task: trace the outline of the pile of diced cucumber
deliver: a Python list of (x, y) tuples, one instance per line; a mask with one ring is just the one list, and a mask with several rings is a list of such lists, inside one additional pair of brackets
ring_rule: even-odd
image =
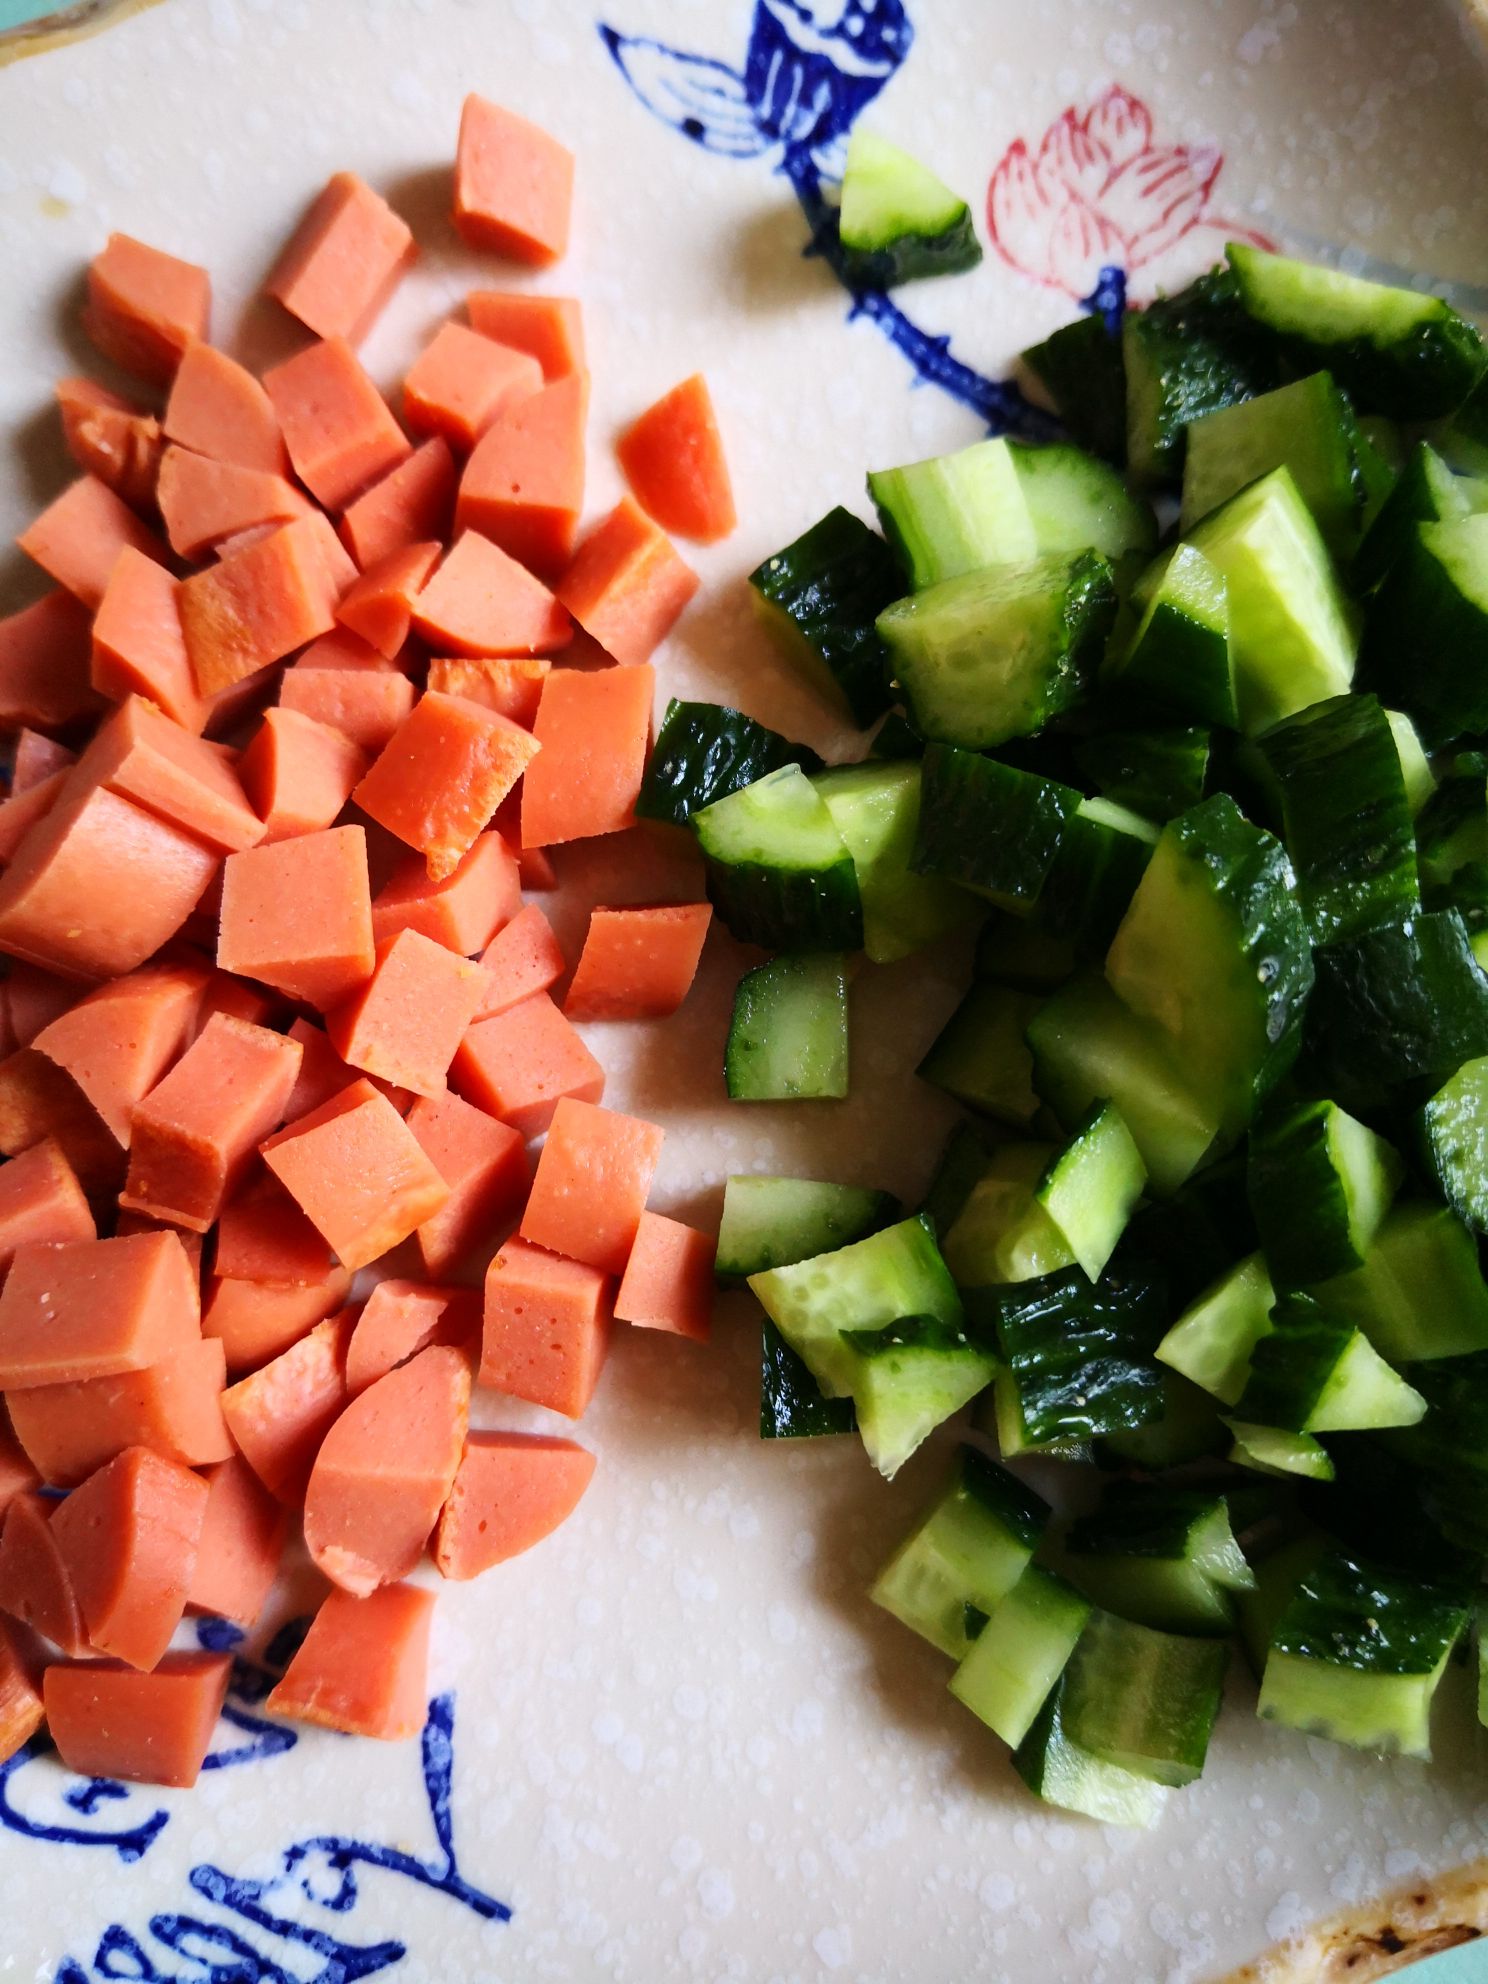
[[(861, 763), (835, 768), (734, 710), (674, 702), (662, 727), (641, 810), (695, 832), (721, 918), (771, 958), (742, 979), (725, 1055), (729, 1094), (741, 1100), (841, 1097), (849, 1087), (848, 980), (856, 952), (882, 964), (977, 926), (974, 981), (918, 1070), (966, 1111), (917, 1211), (860, 1186), (747, 1175), (728, 1181), (717, 1267), (764, 1306), (762, 1434), (858, 1436), (885, 1476), (962, 1407), (1002, 1460), (968, 1444), (920, 1525), (889, 1559), (872, 1596), (954, 1662), (951, 1691), (1011, 1747), (1019, 1775), (1047, 1801), (1106, 1820), (1142, 1823), (1202, 1769), (1232, 1637), (1242, 1638), (1266, 1718), (1367, 1749), (1427, 1755), (1432, 1697), (1480, 1599), (1488, 1536), (1488, 936), (1488, 478), (1488, 351), (1447, 303), (1235, 245), (1225, 266), (1111, 328), (1087, 315), (1025, 355), (1073, 438), (1039, 448), (1000, 438), (868, 477), (879, 532), (840, 508), (758, 568), (753, 592), (783, 644), (873, 738)], [(1056, 1513), (1005, 1465), (1024, 1454), (1067, 1460), (1077, 1520)]]

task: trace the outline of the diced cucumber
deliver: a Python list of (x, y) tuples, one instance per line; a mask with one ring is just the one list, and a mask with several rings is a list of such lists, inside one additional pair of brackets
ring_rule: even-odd
[(1480, 1271), (1476, 1242), (1453, 1211), (1440, 1205), (1417, 1202), (1395, 1206), (1384, 1219), (1359, 1269), (1314, 1288), (1314, 1297), (1330, 1313), (1358, 1326), (1390, 1364), (1413, 1364), (1488, 1349), (1488, 1288)]
[(942, 580), (886, 608), (877, 621), (913, 724), (926, 738), (982, 750), (1033, 732), (1080, 700), (1090, 684), (1117, 609), (1110, 565), (1098, 553), (1086, 551), (1070, 557), (1056, 555), (1019, 563), (990, 565)]
[(1080, 741), (1074, 754), (1081, 771), (1099, 788), (1104, 797), (1160, 824), (1196, 805), (1203, 796), (1211, 752), (1210, 732), (1202, 727), (1155, 726), (1151, 728), (1104, 731)]
[[(839, 1250), (751, 1276), (748, 1283), (780, 1331), (830, 1397), (852, 1396), (863, 1415), (865, 1394), (881, 1412), (885, 1379), (897, 1376), (901, 1410), (892, 1426), (896, 1450), (906, 1447), (906, 1416), (917, 1411), (917, 1380), (924, 1379), (923, 1421), (914, 1428), (916, 1445), (955, 1405), (947, 1407), (940, 1372), (951, 1369), (958, 1389), (969, 1385), (957, 1405), (989, 1383), (996, 1360), (958, 1340), (963, 1317), (961, 1302), (926, 1221), (914, 1217)], [(941, 1349), (923, 1350), (898, 1362), (910, 1365), (909, 1381), (886, 1365), (876, 1374), (869, 1372), (873, 1360), (854, 1347), (848, 1332), (883, 1330), (910, 1317), (941, 1324), (953, 1340)]]
[(1141, 586), (1142, 612), (1130, 641), (1111, 666), (1110, 679), (1125, 693), (1151, 702), (1166, 710), (1207, 723), (1237, 728), (1240, 720), (1227, 584), (1224, 573), (1194, 544), (1180, 544), (1162, 557)]
[(1387, 710), (1385, 714), (1396, 743), (1406, 794), (1408, 808), (1413, 819), (1419, 816), (1436, 791), (1436, 777), (1412, 720), (1401, 711)]
[(1284, 824), (1284, 837), (1297, 874), (1298, 895), (1316, 944), (1352, 937), (1420, 906), (1420, 885), (1413, 828), (1398, 745), (1386, 714), (1373, 695), (1338, 696), (1287, 718), (1259, 738), (1258, 746), (1277, 784)]
[(806, 1365), (784, 1339), (768, 1317), (761, 1322), (762, 1341), (759, 1436), (763, 1438), (806, 1438), (847, 1434), (856, 1430), (857, 1420), (852, 1398), (826, 1398)]
[(990, 1615), (1019, 1583), (1051, 1514), (1046, 1502), (1007, 1471), (971, 1447), (961, 1447), (950, 1480), (919, 1523), (890, 1558), (870, 1590), (871, 1599), (954, 1660), (962, 1661), (973, 1642), (965, 1627), (968, 1606)]
[(1488, 511), (1451, 521), (1418, 524), (1368, 605), (1360, 667), (1361, 678), (1380, 693), (1383, 700), (1410, 713), (1431, 748), (1458, 736), (1488, 730), (1488, 675), (1475, 662), (1488, 640)]
[(1120, 466), (1126, 455), (1126, 384), (1120, 333), (1110, 331), (1101, 312), (1085, 314), (1058, 329), (1040, 344), (1022, 351), (1021, 359), (1048, 393), (1068, 432), (1083, 447)]
[(1488, 1057), (1479, 1057), (1464, 1063), (1427, 1103), (1422, 1113), (1423, 1138), (1429, 1165), (1445, 1197), (1464, 1221), (1479, 1233), (1488, 1232)]
[(955, 1326), (963, 1319), (960, 1299), (926, 1222), (910, 1217), (847, 1246), (791, 1264), (749, 1275), (749, 1285), (785, 1337), (800, 1354), (832, 1397), (852, 1392), (859, 1361), (841, 1338), (844, 1329), (881, 1328), (906, 1317), (928, 1315)]
[(833, 953), (778, 957), (744, 975), (737, 988), (725, 1052), (725, 1072), (728, 1096), (735, 1101), (842, 1099), (849, 1093), (848, 1005), (845, 959)]
[(1147, 1176), (1140, 1152), (1118, 1108), (1108, 1100), (1096, 1106), (1072, 1134), (1068, 1143), (1051, 1159), (1035, 1190), (1036, 1197), (1091, 1282), (1100, 1278), (1142, 1192)]
[(1015, 461), (1007, 441), (992, 437), (950, 454), (868, 474), (868, 488), (887, 540), (895, 548), (914, 592), (990, 565), (1015, 564), (1037, 557), (1037, 538)]
[(1064, 1670), (1091, 1612), (1090, 1604), (1059, 1576), (1030, 1563), (1009, 1591), (989, 1611), (987, 1622), (969, 1647), (948, 1684), (950, 1692), (1009, 1746), (1015, 1748), (1023, 1741)]
[(974, 1330), (993, 1329), (1006, 1366), (996, 1385), (997, 1425), (1005, 1457), (1018, 1451), (1066, 1446), (1155, 1424), (1165, 1407), (1164, 1385), (1150, 1354), (1164, 1322), (1164, 1295), (1160, 1282), (1113, 1267), (1095, 1284), (1077, 1266), (1012, 1286), (971, 1288), (967, 1296)]
[(755, 1174), (735, 1174), (726, 1180), (715, 1270), (720, 1279), (739, 1279), (833, 1251), (899, 1219), (899, 1202), (888, 1192), (822, 1181)]
[(1180, 1309), (1196, 1299), (1236, 1262), (1258, 1248), (1258, 1238), (1245, 1193), (1245, 1159), (1237, 1153), (1206, 1164), (1169, 1199), (1149, 1200), (1134, 1217), (1129, 1238), (1134, 1255), (1163, 1263), (1173, 1309)]
[(975, 267), (982, 257), (967, 203), (910, 154), (857, 124), (849, 136), (838, 221), (845, 276), (854, 287), (887, 288), (917, 278), (960, 272)]
[(1098, 1758), (1075, 1743), (1063, 1725), (1060, 1687), (1054, 1688), (1026, 1737), (1013, 1754), (1014, 1767), (1029, 1789), (1046, 1802), (1108, 1824), (1149, 1828), (1158, 1822), (1168, 1795), (1167, 1789), (1155, 1781)]
[(909, 866), (916, 845), (921, 805), (921, 767), (917, 761), (847, 765), (817, 774), (813, 781), (854, 861), (863, 913), (864, 949), (873, 962), (891, 962), (910, 954), (974, 920), (976, 910), (961, 890), (932, 878), (914, 875)]
[(788, 765), (693, 813), (692, 824), (707, 860), (710, 895), (734, 936), (773, 951), (850, 951), (862, 946), (862, 911), (854, 862), (825, 804), (798, 765)]
[(1428, 1407), (1418, 1426), (1391, 1435), (1391, 1450), (1416, 1466), (1434, 1473), (1444, 1471), (1488, 1477), (1488, 1354), (1481, 1352), (1433, 1360), (1413, 1367), (1412, 1375)]
[(1180, 528), (1185, 533), (1240, 490), (1277, 467), (1287, 467), (1330, 548), (1339, 556), (1352, 551), (1359, 537), (1364, 493), (1356, 462), (1357, 428), (1350, 404), (1327, 371), (1320, 371), (1240, 403), (1204, 415), (1188, 426)]
[(1226, 1421), (1233, 1441), (1228, 1457), (1231, 1463), (1270, 1475), (1287, 1477), (1295, 1476), (1318, 1481), (1333, 1481), (1335, 1473), (1334, 1464), (1326, 1449), (1312, 1435), (1246, 1422), (1237, 1418)]
[(995, 1367), (982, 1349), (970, 1341), (961, 1326), (919, 1315), (899, 1320), (880, 1329), (849, 1329), (844, 1339), (860, 1360), (853, 1393), (860, 1435), (870, 1460), (883, 1476), (891, 1478), (931, 1432), (988, 1387)]
[(872, 724), (890, 705), (888, 658), (875, 624), (879, 613), (901, 593), (902, 582), (895, 557), (886, 542), (851, 512), (839, 506), (796, 540), (764, 561), (749, 577), (756, 604), (784, 652), (819, 690), (843, 704), (860, 728)]
[(1202, 1103), (1176, 1073), (1166, 1039), (1156, 1023), (1130, 1011), (1100, 975), (1090, 974), (1072, 981), (1037, 1010), (1025, 1028), (1034, 1063), (1034, 1085), (1065, 1126), (1073, 1126), (1099, 1101), (1111, 1099), (1125, 1121), (1155, 1191), (1164, 1195), (1175, 1190), (1202, 1160), (1218, 1129), (1218, 1114)]
[(1452, 412), (1472, 390), (1488, 363), (1480, 334), (1442, 299), (1421, 292), (1389, 286), (1287, 258), (1251, 245), (1231, 242), (1226, 251), (1244, 309), (1260, 325), (1303, 352), (1313, 365), (1326, 366), (1362, 407), (1400, 419), (1427, 420)]
[(681, 825), (695, 812), (791, 763), (813, 771), (821, 764), (814, 751), (790, 741), (738, 711), (707, 703), (682, 701), (671, 699), (654, 743), (636, 805), (638, 815)]
[(1257, 1714), (1314, 1735), (1367, 1750), (1428, 1757), (1430, 1704), (1450, 1655), (1467, 1624), (1470, 1609), (1467, 1594), (1341, 1555), (1325, 1558), (1306, 1575), (1274, 1626), (1261, 1688)]
[(918, 841), (911, 863), (916, 873), (957, 882), (1005, 909), (1029, 913), (1035, 906), (1057, 856), (1066, 827), (1083, 798), (1077, 789), (969, 751), (933, 743), (925, 753)]
[(1166, 1786), (1180, 1787), (1198, 1780), (1220, 1706), (1229, 1650), (1222, 1640), (1165, 1633), (1098, 1609), (1093, 1611), (1067, 1665), (1062, 1692), (1062, 1716), (1067, 1733), (1080, 1747), (1104, 1761)]
[(1105, 1468), (1135, 1468), (1147, 1473), (1160, 1473), (1224, 1452), (1225, 1430), (1215, 1400), (1177, 1372), (1168, 1370), (1161, 1373), (1163, 1406), (1160, 1417), (1145, 1426), (1100, 1437), (1095, 1446), (1095, 1462)]
[(1008, 442), (1034, 530), (1037, 555), (1073, 554), (1090, 548), (1113, 562), (1134, 553), (1149, 554), (1157, 540), (1157, 523), (1149, 504), (1131, 492), (1122, 476), (1108, 464), (1067, 443), (1036, 445)]
[(1105, 974), (1118, 996), (1134, 1011), (1154, 1021), (1167, 1035), (1180, 1075), (1203, 1104), (1213, 1109), (1222, 1134), (1232, 1134), (1246, 1125), (1260, 1099), (1288, 1069), (1300, 1045), (1302, 1014), (1314, 978), (1310, 946), (1286, 853), (1273, 837), (1248, 824), (1230, 796), (1219, 793), (1167, 825), (1108, 954)]
[(1113, 1482), (1097, 1509), (1073, 1522), (1064, 1540), (1069, 1575), (1095, 1603), (1118, 1615), (1162, 1631), (1200, 1635), (1225, 1634), (1233, 1623), (1232, 1592), (1248, 1589), (1253, 1577), (1234, 1538), (1224, 1497), (1194, 1490)]
[(1333, 1103), (1319, 1100), (1268, 1108), (1253, 1127), (1249, 1144), (1248, 1192), (1272, 1279), (1278, 1289), (1302, 1287), (1360, 1267), (1403, 1177), (1402, 1160), (1388, 1143)]
[(1261, 1679), (1276, 1625), (1305, 1578), (1333, 1548), (1321, 1530), (1306, 1526), (1288, 1528), (1267, 1545), (1249, 1554), (1255, 1580), (1252, 1590), (1236, 1594), (1236, 1608), (1245, 1655), (1257, 1681)]
[(1488, 756), (1476, 750), (1459, 752), (1441, 766), (1441, 780), (1418, 819), (1416, 831), (1421, 879), (1432, 907), (1459, 907), (1470, 925), (1477, 917), (1483, 877), (1488, 874)]
[(1475, 507), (1471, 499), (1471, 484), (1454, 475), (1439, 453), (1426, 441), (1419, 441), (1360, 545), (1351, 565), (1351, 577), (1357, 590), (1370, 591), (1385, 578), (1413, 542), (1416, 524), (1458, 521)]
[(1253, 1254), (1227, 1271), (1179, 1316), (1156, 1349), (1156, 1357), (1229, 1406), (1236, 1405), (1247, 1387), (1254, 1347), (1272, 1329), (1271, 1312), (1276, 1297), (1263, 1255)]
[(1236, 1404), (1235, 1417), (1244, 1422), (1278, 1427), (1284, 1431), (1313, 1433), (1370, 1430), (1413, 1425), (1425, 1415), (1425, 1399), (1380, 1357), (1363, 1332), (1329, 1313), (1308, 1295), (1284, 1295), (1272, 1310), (1271, 1329), (1254, 1344), (1246, 1386)]
[(1413, 913), (1316, 952), (1316, 984), (1307, 1017), (1307, 1058), (1316, 1085), (1356, 1114), (1365, 1115), (1389, 1106), (1417, 1108), (1464, 1062), (1488, 1053), (1488, 979), (1476, 960), (1467, 931), (1457, 910)]
[(1320, 700), (1347, 693), (1352, 683), (1358, 641), (1353, 611), (1341, 590), (1325, 544), (1289, 470), (1278, 468), (1235, 496), (1197, 525), (1190, 541), (1216, 567), (1226, 580), (1231, 649), (1240, 727), (1250, 735)]
[(1017, 1143), (995, 1152), (945, 1239), (945, 1261), (961, 1287), (982, 1287), (997, 1283), (1026, 1281), (1073, 1265), (1074, 1251), (1037, 1196), (1039, 1185), (1056, 1152), (1054, 1145)]
[(1025, 1028), (1039, 1004), (1038, 996), (991, 983), (974, 984), (918, 1065), (919, 1076), (970, 1106), (1014, 1127), (1028, 1129), (1041, 1106), (1032, 1084), (1033, 1058), (1025, 1038)]
[(993, 913), (984, 924), (976, 946), (975, 977), (1030, 991), (1047, 992), (1062, 984), (1076, 970), (1077, 960), (1073, 944), (1069, 940), (1056, 938), (1027, 917), (1003, 911)]
[(1083, 798), (1068, 821), (1037, 906), (1040, 920), (1053, 936), (1067, 938), (1082, 952), (1104, 953), (1125, 912), (1158, 838), (1158, 827), (1108, 798)]
[(943, 1237), (954, 1223), (976, 1183), (984, 1173), (991, 1154), (991, 1147), (980, 1131), (969, 1123), (961, 1122), (952, 1132), (944, 1148), (920, 1209), (938, 1237)]
[(1267, 390), (1279, 383), (1279, 366), (1271, 342), (1258, 332), (1240, 307), (1234, 277), (1227, 271), (1216, 269), (1173, 297), (1159, 298), (1145, 310), (1128, 312), (1123, 322), (1122, 344), (1127, 396), (1127, 456), (1132, 473), (1141, 481), (1177, 480), (1181, 472), (1187, 426), (1204, 415)]

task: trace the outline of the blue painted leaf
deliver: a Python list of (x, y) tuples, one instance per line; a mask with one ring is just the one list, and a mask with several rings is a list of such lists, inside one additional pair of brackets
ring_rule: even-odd
[(661, 120), (704, 149), (733, 158), (752, 158), (770, 149), (771, 142), (761, 131), (746, 96), (742, 76), (718, 60), (685, 54), (653, 40), (625, 36), (602, 24), (599, 31), (614, 62), (641, 103)]

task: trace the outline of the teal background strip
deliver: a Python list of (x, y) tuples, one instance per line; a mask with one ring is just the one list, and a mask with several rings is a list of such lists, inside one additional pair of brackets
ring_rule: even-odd
[(75, 0), (0, 0), (0, 31), (39, 21), (49, 16), (63, 12)]
[(1401, 1975), (1413, 1984), (1488, 1984), (1488, 1937), (1407, 1967)]

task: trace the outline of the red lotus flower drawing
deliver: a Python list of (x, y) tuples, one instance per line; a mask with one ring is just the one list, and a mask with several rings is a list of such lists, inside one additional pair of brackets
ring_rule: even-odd
[(1102, 92), (1082, 114), (1072, 105), (1046, 129), (1035, 150), (1021, 137), (1006, 150), (988, 183), (987, 214), (990, 240), (1006, 262), (1023, 273), (1078, 300), (1093, 291), (1103, 266), (1118, 265), (1130, 275), (1154, 262), (1178, 242), (1200, 231), (1213, 239), (1209, 259), (1216, 259), (1225, 239), (1240, 238), (1271, 246), (1265, 236), (1215, 214), (1210, 202), (1223, 165), (1223, 152), (1210, 145), (1155, 144), (1152, 117), (1145, 103), (1115, 83)]

